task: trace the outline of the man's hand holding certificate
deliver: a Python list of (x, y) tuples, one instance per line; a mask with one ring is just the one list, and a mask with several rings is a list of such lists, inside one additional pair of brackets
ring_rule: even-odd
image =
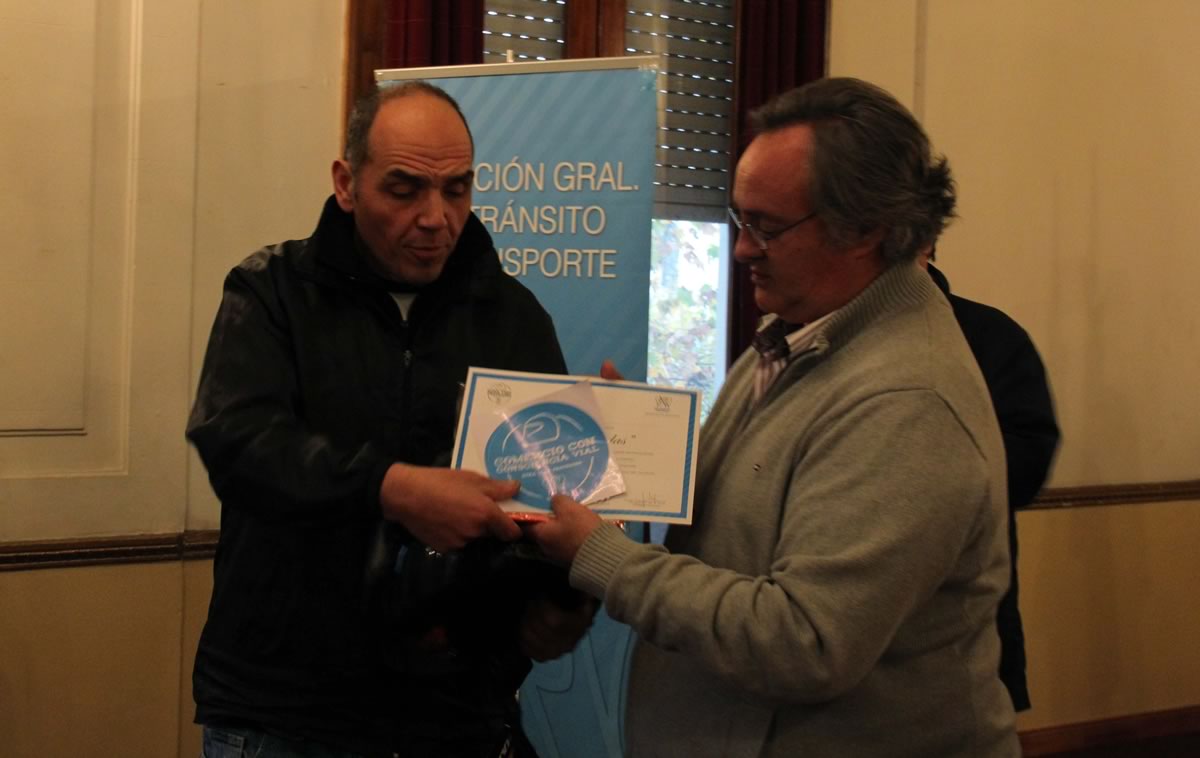
[(562, 494), (587, 505), (605, 519), (690, 523), (700, 402), (698, 391), (587, 377), (549, 375), (470, 368), (453, 456), (454, 467), (479, 471), (495, 479), (512, 479), (522, 482), (516, 498), (501, 503), (501, 508), (515, 516), (545, 516), (550, 513), (552, 496)]

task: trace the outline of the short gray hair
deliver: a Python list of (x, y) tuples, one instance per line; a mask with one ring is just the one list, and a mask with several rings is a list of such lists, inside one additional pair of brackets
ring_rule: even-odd
[(357, 175), (359, 169), (369, 157), (369, 132), (381, 106), (387, 102), (420, 93), (426, 94), (444, 101), (454, 109), (466, 128), (471, 145), (472, 155), (474, 151), (474, 143), (470, 128), (457, 101), (444, 90), (423, 80), (408, 80), (396, 85), (382, 88), (376, 87), (357, 101), (350, 115), (347, 126), (344, 154), (344, 158), (349, 165), (353, 175)]
[(804, 123), (812, 128), (814, 137), (809, 193), (813, 211), (821, 218), (835, 245), (851, 246), (877, 230), (884, 231), (880, 254), (889, 264), (914, 259), (920, 250), (933, 244), (955, 214), (955, 186), (946, 158), (933, 155), (928, 137), (913, 115), (890, 94), (871, 83), (852, 78), (824, 78), (784, 93), (750, 114), (754, 128), (761, 134)]

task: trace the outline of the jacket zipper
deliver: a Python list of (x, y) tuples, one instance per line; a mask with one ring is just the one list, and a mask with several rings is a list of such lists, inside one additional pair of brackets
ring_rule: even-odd
[[(413, 340), (413, 326), (410, 319), (402, 317), (403, 341), (403, 350), (401, 355), (400, 398), (400, 412), (399, 416), (402, 425), (406, 427), (411, 424), (412, 386)], [(406, 434), (404, 447), (410, 457), (416, 452), (408, 449), (411, 442), (410, 435)], [(409, 315), (412, 316), (411, 309)]]

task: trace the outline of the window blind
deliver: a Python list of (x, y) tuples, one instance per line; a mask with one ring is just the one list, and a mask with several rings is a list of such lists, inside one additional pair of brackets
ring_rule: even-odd
[(733, 110), (734, 0), (627, 0), (626, 51), (628, 55), (663, 54), (665, 65), (659, 76), (660, 104), (663, 113), (656, 166), (655, 218), (724, 222), (730, 182), (731, 115)]
[[(734, 0), (626, 0), (626, 55), (661, 54), (664, 65), (659, 74), (660, 129), (656, 159), (654, 214), (655, 218), (724, 222), (730, 184), (730, 158), (733, 88)], [(564, 56), (564, 15), (566, 0), (487, 0), (484, 24), (484, 61), (490, 63), (506, 61), (506, 52), (512, 49), (515, 60), (558, 60)]]
[(484, 63), (506, 62), (507, 51), (511, 50), (515, 60), (523, 61), (536, 60), (557, 60), (562, 58), (564, 53), (564, 0), (487, 0), (485, 8), (484, 29)]

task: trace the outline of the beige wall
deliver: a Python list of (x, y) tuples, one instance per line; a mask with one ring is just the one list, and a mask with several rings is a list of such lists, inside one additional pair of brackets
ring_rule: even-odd
[(1200, 306), (1193, 292), (1200, 282), (1200, 228), (1192, 208), (1200, 192), (1200, 142), (1192, 133), (1200, 118), (1200, 84), (1191, 37), (1200, 24), (1200, 4), (1189, 0), (1052, 0), (833, 0), (831, 7), (829, 73), (859, 76), (882, 84), (918, 113), (938, 149), (949, 157), (959, 184), (959, 218), (938, 245), (938, 260), (958, 292), (1003, 308), (1027, 328), (1041, 350), (1053, 381), (1064, 438), (1052, 484), (1086, 485), (1200, 479), (1200, 394), (1194, 387), (1200, 372)]
[[(1043, 354), (1056, 398), (1064, 438), (1051, 484), (1062, 486), (1200, 479), (1200, 302), (1194, 294), (1200, 282), (1200, 229), (1193, 206), (1200, 195), (1200, 143), (1192, 133), (1200, 118), (1200, 87), (1191, 37), (1200, 24), (1200, 4), (1187, 0), (1005, 0), (831, 0), (829, 73), (867, 78), (891, 90), (923, 119), (937, 150), (947, 154), (959, 183), (960, 217), (939, 244), (938, 258), (958, 293), (1001, 307), (1026, 327)], [(1200, 595), (1193, 587), (1200, 570), (1200, 504), (1192, 502), (1028, 512), (1019, 517), (1023, 611), (1026, 617), (1034, 710), (1019, 719), (1023, 729), (1200, 704), (1200, 658), (1193, 652), (1200, 635)]]
[[(340, 143), (345, 0), (65, 0), (53, 3), (0, 0), (0, 152), (11, 190), (0, 199), (0, 226), (8, 234), (0, 265), (0, 543), (139, 534), (169, 534), (216, 527), (218, 512), (202, 473), (183, 440), (184, 423), (224, 273), (260, 245), (309, 234), (330, 186), (328, 169)], [(199, 732), (191, 725), (190, 668), (211, 585), (211, 561), (0, 572), (0, 733), (5, 757), (196, 755)]]

